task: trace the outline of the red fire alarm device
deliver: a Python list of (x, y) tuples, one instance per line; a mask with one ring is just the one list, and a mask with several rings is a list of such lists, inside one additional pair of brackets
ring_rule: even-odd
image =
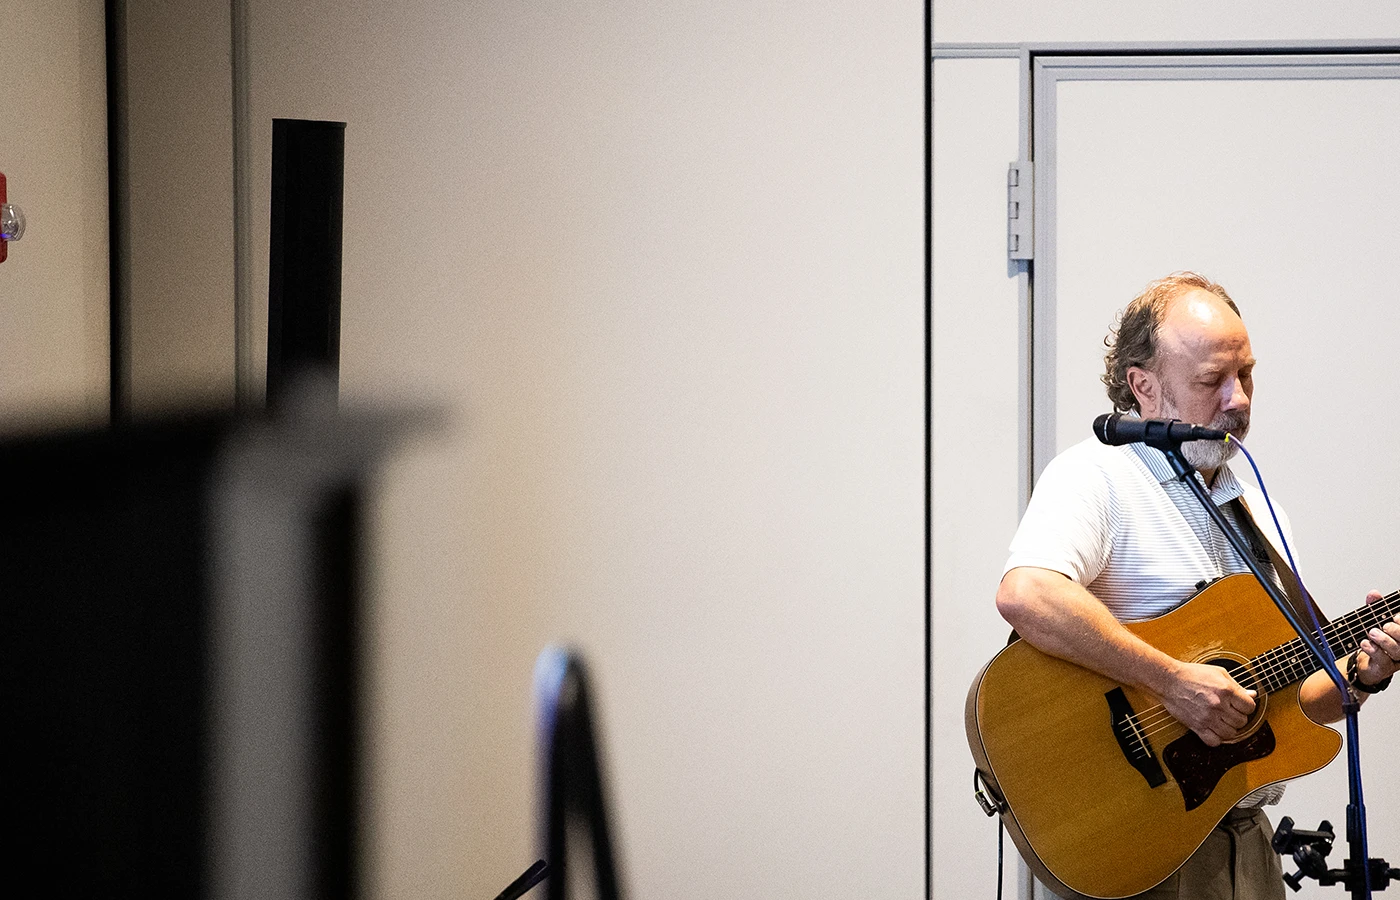
[(8, 242), (18, 240), (22, 237), (25, 225), (24, 215), (20, 208), (7, 203), (7, 186), (4, 174), (0, 172), (0, 262), (4, 261), (7, 256)]
[[(7, 192), (6, 181), (3, 173), (0, 173), (0, 208), (7, 208)], [(7, 248), (8, 246), (7, 233), (0, 234), (0, 262), (4, 262), (7, 257)]]

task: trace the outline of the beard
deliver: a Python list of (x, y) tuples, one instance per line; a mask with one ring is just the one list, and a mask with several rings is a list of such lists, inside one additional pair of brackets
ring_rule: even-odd
[[(1217, 470), (1237, 453), (1238, 445), (1233, 440), (1228, 442), (1204, 441), (1189, 441), (1180, 445), (1183, 458), (1197, 469)], [(1210, 423), (1193, 423), (1228, 432), (1236, 439), (1243, 440), (1248, 433), (1250, 422), (1249, 413), (1245, 411), (1227, 411), (1219, 413)], [(1171, 393), (1163, 390), (1161, 418), (1181, 418)]]

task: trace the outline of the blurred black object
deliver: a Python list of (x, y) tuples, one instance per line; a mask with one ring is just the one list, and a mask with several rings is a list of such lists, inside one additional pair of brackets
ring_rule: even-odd
[(341, 313), (345, 123), (294, 119), (274, 119), (271, 185), (267, 375), (268, 404), (279, 403), (290, 381), (310, 370), (335, 388), (338, 383)]
[(551, 646), (541, 653), (535, 667), (535, 686), (538, 710), (543, 842), (549, 872), (547, 900), (567, 900), (569, 884), (568, 854), (571, 835), (584, 830), (590, 842), (596, 896), (601, 900), (617, 900), (621, 898), (608, 822), (607, 808), (585, 665), (575, 652)]
[(5, 686), (7, 779), (0, 806), (11, 882), (36, 884), (53, 896), (205, 896), (356, 897), (360, 507), (362, 480), (396, 428), (388, 420), (349, 419), (330, 413), (320, 420), (214, 417), (0, 439), (0, 676)]

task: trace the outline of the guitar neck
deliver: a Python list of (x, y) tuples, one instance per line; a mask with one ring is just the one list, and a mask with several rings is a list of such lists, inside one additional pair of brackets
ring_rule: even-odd
[[(1260, 688), (1270, 693), (1292, 684), (1323, 668), (1321, 663), (1298, 637), (1251, 660), (1251, 668), (1258, 679)], [(1372, 604), (1366, 605), (1323, 626), (1323, 633), (1332, 651), (1340, 658), (1356, 650), (1368, 631), (1395, 616), (1400, 610), (1400, 590)]]

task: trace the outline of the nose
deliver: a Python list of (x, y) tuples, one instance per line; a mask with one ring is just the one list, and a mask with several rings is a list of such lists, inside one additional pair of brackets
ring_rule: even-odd
[(1251, 401), (1251, 394), (1247, 387), (1245, 379), (1237, 377), (1232, 379), (1228, 388), (1229, 393), (1223, 410), (1228, 411), (1248, 411)]

